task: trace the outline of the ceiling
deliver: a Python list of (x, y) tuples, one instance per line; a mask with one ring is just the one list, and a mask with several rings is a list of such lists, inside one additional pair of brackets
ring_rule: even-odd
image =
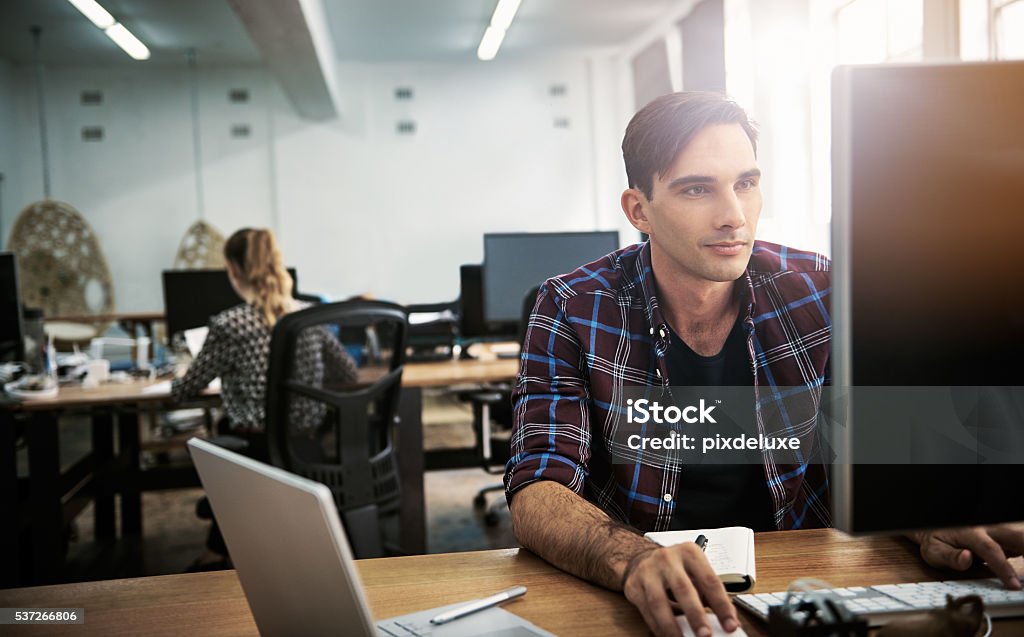
[[(42, 26), (41, 57), (44, 63), (60, 66), (184, 65), (184, 50), (195, 48), (203, 65), (237, 65), (260, 64), (261, 53), (226, 0), (100, 0), (101, 4), (151, 48), (152, 56), (148, 62), (134, 62), (65, 0), (2, 0), (3, 18), (0, 22), (0, 57), (17, 64), (30, 64), (34, 58), (30, 27)], [(427, 61), (436, 62), (471, 61), (496, 0), (322, 0), (337, 59), (348, 61), (381, 62)], [(680, 5), (680, 0), (524, 0), (498, 56), (544, 55), (561, 51), (617, 46), (635, 37)]]

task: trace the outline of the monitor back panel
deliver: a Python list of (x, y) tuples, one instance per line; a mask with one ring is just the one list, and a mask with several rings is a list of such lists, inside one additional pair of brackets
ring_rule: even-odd
[[(833, 379), (838, 388), (958, 387), (939, 396), (978, 386), (1008, 387), (1002, 396), (1007, 408), (1023, 414), (1019, 389), (1024, 383), (1024, 280), (1019, 247), (1024, 239), (1024, 126), (1020, 126), (1020, 110), (1024, 102), (1024, 62), (978, 64), (841, 67), (833, 76), (833, 245), (835, 269)], [(837, 522), (848, 531), (878, 531), (1024, 519), (1024, 499), (1008, 502), (999, 486), (1019, 481), (1020, 464), (987, 464), (984, 453), (977, 454), (977, 466), (931, 462), (925, 445), (913, 445), (914, 464), (877, 463), (865, 440), (884, 440), (885, 428), (904, 424), (886, 421), (898, 408), (856, 398), (851, 404), (850, 423), (838, 440), (841, 462), (837, 467), (835, 488)], [(912, 392), (892, 392), (896, 402)]]
[[(187, 330), (208, 325), (211, 317), (223, 311), (243, 302), (231, 285), (226, 269), (200, 269), (198, 270), (165, 270), (162, 274), (165, 312), (168, 332), (171, 336)], [(293, 268), (287, 268), (293, 280), (293, 296), (298, 294), (297, 271)]]

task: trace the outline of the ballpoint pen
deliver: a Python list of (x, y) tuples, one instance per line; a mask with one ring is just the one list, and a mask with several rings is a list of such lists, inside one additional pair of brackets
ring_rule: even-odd
[(705, 535), (701, 534), (695, 539), (695, 542), (703, 553), (705, 551), (708, 539)]
[(527, 590), (525, 586), (516, 586), (487, 597), (476, 600), (467, 604), (442, 613), (429, 620), (432, 625), (441, 625), (465, 616), (496, 605), (505, 601), (511, 599), (524, 595)]

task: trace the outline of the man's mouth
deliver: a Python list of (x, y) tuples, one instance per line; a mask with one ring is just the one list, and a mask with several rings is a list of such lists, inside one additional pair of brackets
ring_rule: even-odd
[(732, 256), (740, 254), (746, 245), (746, 243), (741, 241), (733, 241), (729, 242), (717, 242), (706, 246), (715, 254), (723, 256)]

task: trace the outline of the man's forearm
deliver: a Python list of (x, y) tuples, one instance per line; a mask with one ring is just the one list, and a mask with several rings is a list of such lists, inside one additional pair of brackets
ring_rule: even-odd
[(643, 537), (633, 529), (612, 519), (603, 511), (561, 484), (550, 481), (541, 481), (527, 485), (515, 494), (511, 503), (512, 522), (516, 537), (522, 545), (554, 565), (579, 577), (614, 590), (621, 590), (627, 567), (636, 556), (657, 548), (657, 545)]

